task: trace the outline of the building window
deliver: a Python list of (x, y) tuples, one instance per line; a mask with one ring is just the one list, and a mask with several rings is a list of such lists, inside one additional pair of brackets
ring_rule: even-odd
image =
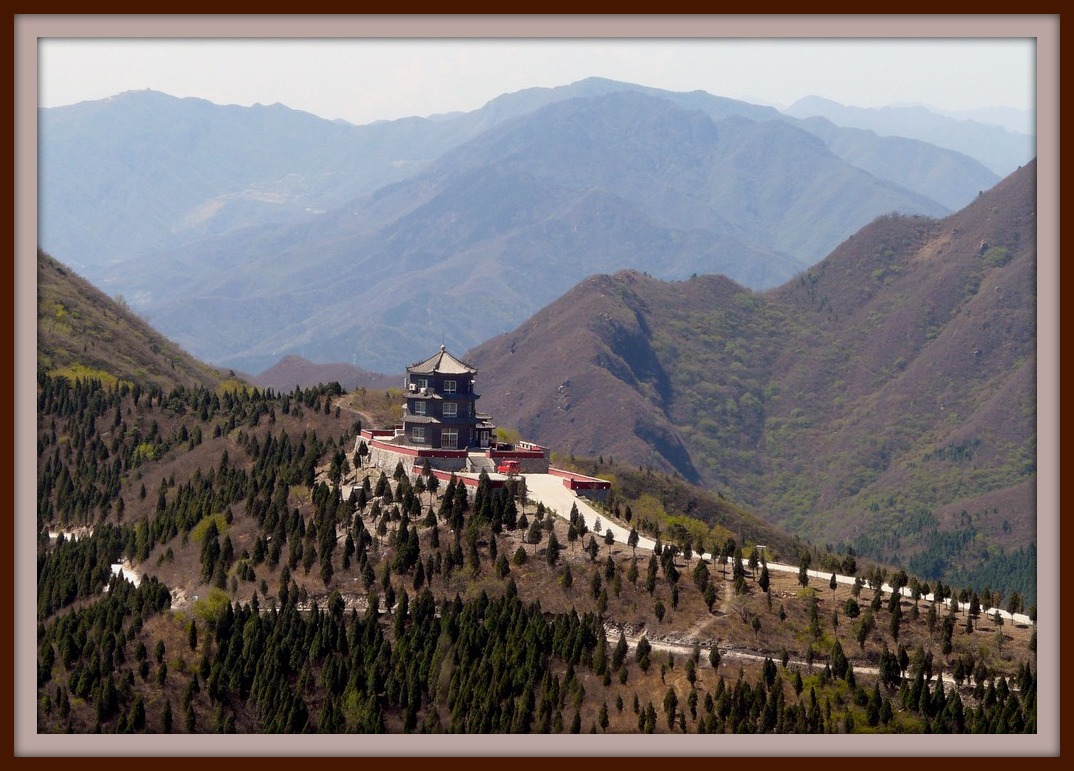
[(443, 416), (446, 418), (452, 418), (457, 417), (458, 411), (458, 405), (455, 403), (445, 403), (443, 406)]
[(417, 386), (420, 390), (428, 387), (428, 380), (425, 378), (417, 378)]
[(426, 415), (426, 403), (423, 401), (414, 401), (414, 409), (413, 411), (415, 415)]
[(415, 443), (425, 443), (425, 427), (419, 426), (413, 428), (412, 438)]
[(443, 389), (444, 393), (456, 393), (456, 380), (445, 380)]
[(441, 447), (444, 449), (458, 449), (458, 429), (445, 429), (441, 431)]

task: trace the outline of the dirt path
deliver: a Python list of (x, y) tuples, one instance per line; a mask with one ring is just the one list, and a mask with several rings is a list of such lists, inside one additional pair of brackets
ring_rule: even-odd
[[(779, 663), (779, 656), (718, 645), (722, 665), (724, 660), (741, 660), (762, 663), (767, 659)], [(657, 638), (648, 640), (653, 649), (687, 657), (693, 654), (694, 643), (677, 642)], [(609, 641), (613, 643), (618, 640), (620, 633), (625, 637), (629, 651), (635, 651), (642, 635), (634, 634), (613, 624), (607, 624), (605, 628)], [(811, 672), (815, 669), (823, 669), (825, 660), (814, 661), (812, 665), (802, 659), (790, 658), (787, 666), (805, 669)], [(879, 668), (861, 665), (851, 661), (855, 673), (879, 677)], [(943, 672), (941, 676), (946, 692), (950, 692), (958, 687), (952, 675)], [(706, 654), (713, 641), (699, 641), (703, 653), (699, 665), (711, 668)], [(934, 680), (931, 676), (925, 683), (930, 686)]]

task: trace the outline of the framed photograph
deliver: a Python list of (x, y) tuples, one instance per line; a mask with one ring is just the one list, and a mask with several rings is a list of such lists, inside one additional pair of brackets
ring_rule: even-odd
[(16, 758), (101, 755), (402, 756), (1058, 756), (1058, 389), (1058, 15), (500, 15), (21, 15), (15, 15)]

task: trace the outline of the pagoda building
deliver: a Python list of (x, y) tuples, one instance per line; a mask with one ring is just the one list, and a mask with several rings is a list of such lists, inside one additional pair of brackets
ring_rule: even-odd
[(455, 450), (489, 447), (495, 427), (488, 416), (477, 412), (476, 401), (479, 397), (474, 391), (474, 379), (477, 369), (451, 355), (442, 344), (439, 351), (429, 358), (407, 367), (406, 394), (403, 417), (403, 442), (407, 445), (432, 449)]

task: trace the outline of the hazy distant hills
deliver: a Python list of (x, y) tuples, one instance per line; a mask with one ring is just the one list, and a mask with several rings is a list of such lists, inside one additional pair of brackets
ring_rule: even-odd
[(885, 217), (870, 224), (805, 273), (776, 289), (756, 294), (718, 275), (666, 283), (633, 271), (591, 277), (509, 333), (495, 338), (469, 352), (480, 371), (482, 408), (526, 435), (580, 455), (598, 454), (670, 470), (745, 500), (775, 521), (807, 537), (852, 543), (860, 552), (887, 559), (912, 557), (923, 575), (980, 564), (974, 538), (1015, 551), (1035, 542), (1035, 199), (1035, 160), (949, 218)]
[(403, 381), (402, 375), (392, 376), (369, 372), (348, 364), (316, 364), (298, 356), (290, 355), (283, 358), (273, 366), (257, 374), (246, 378), (251, 383), (262, 388), (271, 388), (278, 392), (284, 392), (299, 388), (309, 388), (322, 384), (337, 382), (344, 389), (350, 391), (360, 388), (382, 390), (390, 388), (398, 388)]
[(352, 126), (274, 105), (243, 108), (143, 91), (40, 112), (40, 243), (111, 295), (120, 294), (146, 318), (200, 357), (248, 371), (261, 370), (288, 354), (393, 372), (425, 352), (431, 337), (464, 348), (511, 327), (589, 274), (631, 267), (665, 279), (719, 271), (752, 288), (772, 287), (814, 262), (873, 217), (893, 211), (941, 215), (962, 205), (998, 179), (973, 159), (914, 140), (899, 140), (789, 117), (772, 109), (699, 92), (677, 93), (595, 78), (561, 87), (505, 94), (475, 112)]
[[(1000, 178), (978, 163), (967, 168), (967, 156), (953, 150), (926, 145), (931, 151), (921, 152), (922, 141), (899, 136), (878, 136), (873, 131), (839, 127), (821, 116), (801, 120), (800, 127), (821, 139), (835, 155), (877, 177), (933, 198), (952, 210), (960, 209), (979, 193), (992, 187)], [(1031, 151), (1022, 162), (1028, 162), (1032, 157)]]
[[(823, 117), (836, 126), (869, 130), (881, 136), (917, 139), (973, 157), (998, 175), (1005, 176), (1036, 156), (1035, 137), (1030, 131), (1016, 131), (1009, 127), (1011, 120), (1007, 119), (1008, 126), (991, 125), (983, 121), (942, 115), (921, 106), (891, 106), (879, 108), (865, 108), (848, 106), (816, 96), (809, 96), (798, 101), (785, 110), (785, 114), (799, 118)], [(985, 113), (985, 117), (1003, 117)]]
[(330, 121), (280, 105), (244, 107), (217, 105), (202, 99), (174, 97), (150, 90), (126, 92), (105, 100), (39, 110), (40, 244), (98, 282), (102, 265), (244, 227), (268, 223), (304, 221), (353, 197), (410, 174), (409, 164), (421, 164), (421, 149), (436, 127), (426, 120), (410, 119), (359, 127), (340, 121)]

